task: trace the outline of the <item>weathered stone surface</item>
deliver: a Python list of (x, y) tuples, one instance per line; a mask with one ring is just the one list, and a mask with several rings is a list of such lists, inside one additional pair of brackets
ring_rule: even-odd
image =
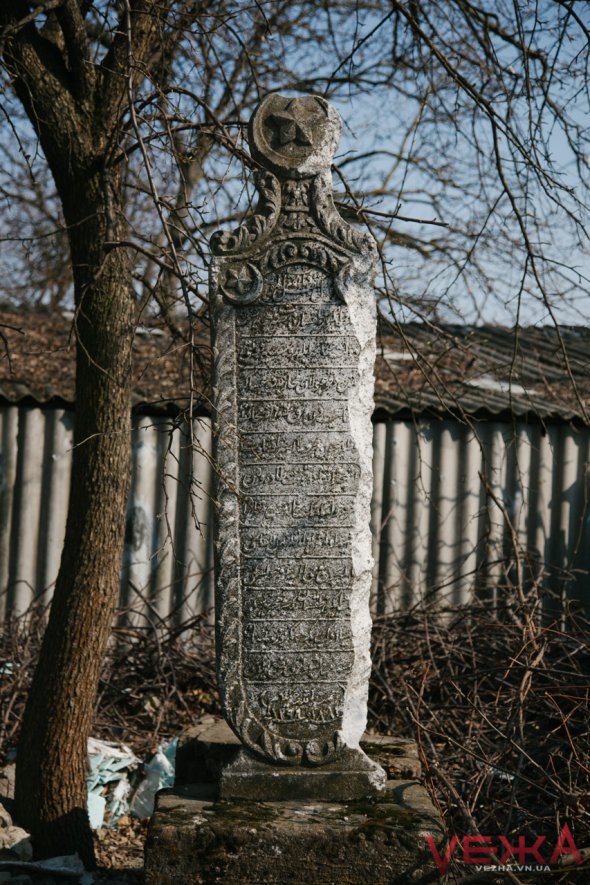
[(205, 716), (193, 726), (185, 730), (180, 736), (178, 741), (175, 764), (175, 786), (195, 784), (218, 783), (222, 766), (234, 760), (241, 746), (241, 742), (223, 719), (213, 716)]
[[(364, 773), (366, 793), (384, 788), (385, 776), (376, 764), (367, 765), (359, 744), (365, 728), (369, 671), (371, 547), (369, 525), (372, 473), (371, 421), (375, 346), (374, 243), (344, 222), (333, 205), (330, 164), (341, 130), (337, 113), (324, 99), (311, 96), (293, 99), (271, 94), (260, 104), (250, 124), (250, 147), (262, 168), (255, 181), (261, 198), (255, 212), (237, 231), (214, 235), (210, 301), (214, 344), (217, 488), (216, 575), (216, 613), (219, 684), (226, 718), (247, 749), (276, 766), (309, 767), (332, 764), (341, 754), (357, 753), (357, 770)], [(343, 797), (350, 788), (343, 779)]]
[(418, 754), (418, 750), (416, 742), (410, 739), (400, 738), (389, 735), (377, 735), (365, 734), (361, 741), (361, 748), (376, 762), (383, 768), (387, 775), (388, 779), (417, 779), (421, 777), (421, 765)]
[(344, 885), (394, 885), (432, 881), (437, 878), (435, 866), (425, 838), (430, 835), (441, 852), (444, 836), (442, 825), (424, 789), (414, 782), (390, 781), (380, 797), (351, 803), (215, 801), (213, 785), (177, 788), (160, 793), (147, 837), (145, 871), (146, 885), (196, 885), (200, 883), (240, 883), (244, 885)]

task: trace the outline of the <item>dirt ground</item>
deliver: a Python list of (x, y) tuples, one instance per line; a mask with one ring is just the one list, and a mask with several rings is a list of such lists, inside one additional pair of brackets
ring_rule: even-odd
[(95, 882), (107, 882), (113, 885), (120, 883), (127, 885), (140, 885), (143, 881), (143, 850), (148, 821), (137, 821), (132, 818), (124, 817), (119, 820), (117, 827), (112, 829), (102, 828), (95, 832), (95, 848), (99, 869), (95, 875)]

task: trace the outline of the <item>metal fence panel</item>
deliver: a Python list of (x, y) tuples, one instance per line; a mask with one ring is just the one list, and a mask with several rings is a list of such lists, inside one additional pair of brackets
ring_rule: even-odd
[[(496, 601), (507, 584), (539, 582), (590, 605), (590, 519), (588, 474), (590, 429), (577, 429), (565, 423), (543, 426), (520, 419), (512, 422), (478, 421), (469, 425), (453, 420), (401, 420), (393, 418), (374, 424), (374, 490), (371, 519), (375, 565), (371, 605), (376, 614), (409, 607), (427, 599), (467, 604), (475, 594)], [(165, 417), (141, 416), (133, 432), (133, 464), (121, 577), (121, 602), (131, 620), (168, 618), (175, 625), (213, 608), (211, 524), (211, 424), (208, 418), (196, 418), (191, 429)], [(0, 620), (10, 612), (22, 612), (39, 593), (50, 593), (58, 571), (65, 528), (71, 464), (72, 414), (64, 410), (29, 406), (0, 406)]]
[[(210, 492), (211, 424), (206, 417), (193, 420), (192, 436), (186, 423), (180, 426), (170, 418), (143, 416), (137, 420), (133, 433), (133, 462), (121, 575), (121, 605), (129, 609), (128, 617), (134, 621), (169, 617), (175, 625), (213, 607)], [(7, 406), (0, 409), (0, 619), (24, 611), (35, 597), (45, 592), (49, 600), (59, 567), (67, 514), (73, 433), (73, 413), (60, 409)]]
[(522, 419), (511, 422), (475, 421), (468, 425), (451, 419), (404, 421), (394, 418), (375, 424), (374, 441), (375, 482), (372, 519), (375, 566), (372, 601), (377, 614), (431, 600), (466, 605), (474, 596), (498, 601), (508, 585), (526, 588), (535, 583), (590, 606), (590, 529), (589, 484), (590, 430), (565, 424), (531, 425)]

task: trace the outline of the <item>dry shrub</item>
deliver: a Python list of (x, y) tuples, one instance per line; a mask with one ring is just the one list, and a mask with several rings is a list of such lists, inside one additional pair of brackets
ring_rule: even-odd
[[(214, 631), (207, 617), (197, 617), (179, 627), (170, 625), (168, 620), (139, 618), (136, 613), (126, 610), (119, 613), (106, 656), (98, 694), (93, 737), (128, 743), (140, 758), (148, 758), (159, 742), (174, 736), (206, 712), (219, 712), (215, 676)], [(37, 601), (24, 613), (9, 620), (0, 632), (0, 765), (9, 758), (16, 745), (27, 692), (40, 647), (46, 616), (46, 606)]]
[[(95, 733), (103, 738), (128, 742), (140, 757), (148, 757), (160, 741), (176, 736), (205, 713), (220, 713), (215, 672), (214, 628), (205, 614), (173, 628), (166, 619), (142, 622), (142, 626), (120, 626), (116, 628), (108, 651), (98, 697)], [(134, 621), (127, 613), (120, 613), (119, 622)]]
[[(426, 784), (442, 812), (450, 835), (478, 835), (504, 836), (516, 845), (520, 834), (529, 846), (541, 835), (552, 850), (565, 823), (569, 825), (578, 849), (587, 848), (585, 869), (570, 870), (552, 881), (587, 881), (590, 842), (590, 621), (565, 609), (550, 617), (538, 596), (520, 600), (507, 598), (500, 609), (484, 605), (442, 610), (433, 608), (389, 615), (376, 619), (373, 635), (373, 672), (370, 701), (370, 722), (376, 730), (415, 735), (420, 748)], [(543, 846), (541, 854), (546, 859), (552, 852)], [(521, 881), (512, 875), (501, 881)]]

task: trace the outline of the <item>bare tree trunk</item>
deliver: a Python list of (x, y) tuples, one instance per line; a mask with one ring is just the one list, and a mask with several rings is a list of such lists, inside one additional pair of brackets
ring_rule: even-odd
[(125, 510), (130, 474), (130, 365), (134, 317), (129, 258), (124, 250), (108, 250), (104, 244), (121, 236), (121, 223), (116, 216), (118, 186), (95, 173), (92, 177), (77, 181), (64, 201), (69, 230), (76, 294), (77, 375), (73, 471), (64, 549), (47, 628), (24, 715), (17, 758), (16, 787), (17, 818), (32, 834), (36, 855), (79, 853), (87, 867), (95, 864), (92, 840), (86, 810), (85, 776), (87, 761), (87, 739), (91, 729), (101, 665), (118, 596)]
[(86, 758), (100, 671), (118, 594), (126, 502), (130, 473), (130, 374), (134, 313), (131, 261), (126, 251), (112, 246), (128, 234), (122, 207), (122, 164), (112, 163), (126, 128), (120, 124), (135, 86), (143, 77), (143, 62), (157, 58), (161, 31), (156, 22), (164, 19), (170, 4), (136, 0), (121, 5), (118, 26), (100, 65), (92, 52), (86, 19), (90, 6), (73, 0), (62, 0), (46, 18), (24, 15), (27, 5), (17, 0), (4, 0), (0, 5), (3, 61), (17, 95), (37, 133), (58, 190), (68, 231), (76, 300), (75, 334), (77, 342), (75, 440), (69, 508), (63, 553), (48, 624), (23, 719), (16, 769), (16, 811), (19, 822), (30, 830), (37, 855), (79, 853), (87, 866), (94, 866), (93, 843), (86, 810)]

